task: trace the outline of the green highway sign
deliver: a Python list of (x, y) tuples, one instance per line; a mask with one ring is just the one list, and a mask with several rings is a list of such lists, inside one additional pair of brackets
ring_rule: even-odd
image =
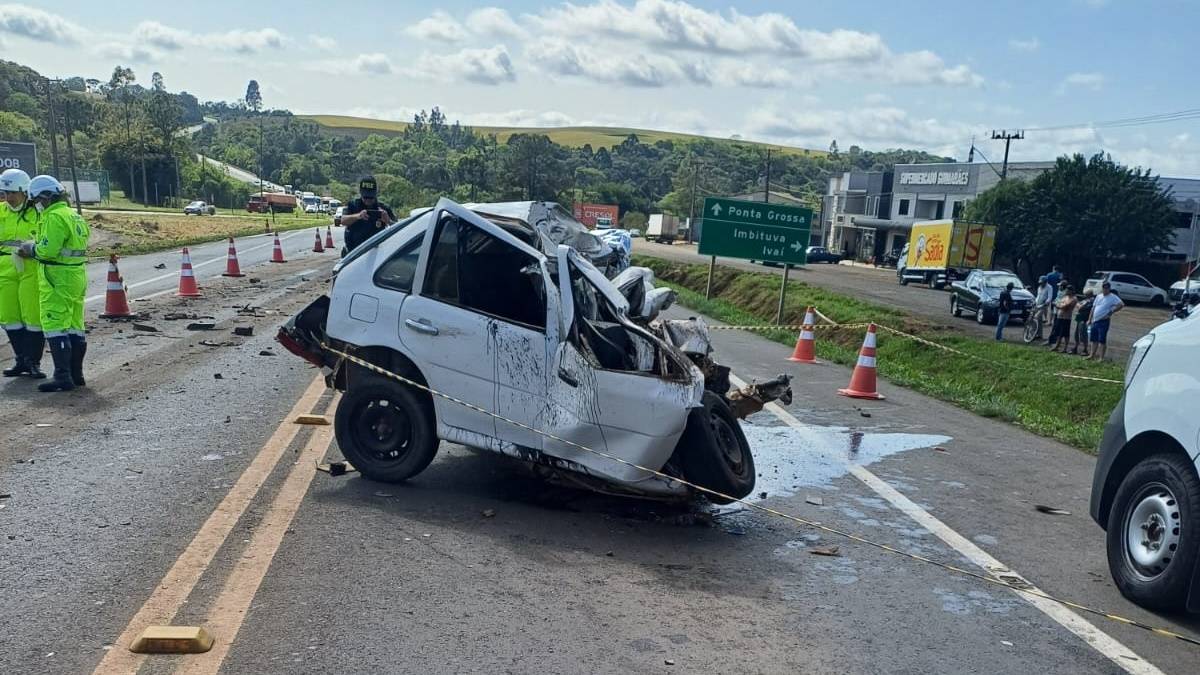
[(806, 250), (809, 245), (813, 212), (809, 208), (708, 197), (705, 201), (699, 254), (802, 265), (806, 263)]

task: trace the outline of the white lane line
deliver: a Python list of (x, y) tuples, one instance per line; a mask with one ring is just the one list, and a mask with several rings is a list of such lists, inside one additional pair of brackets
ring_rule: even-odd
[[(1015, 577), (1027, 585), (1035, 593), (1045, 593), (1007, 566), (933, 516), (861, 465), (849, 464), (849, 471), (879, 496), (904, 513), (961, 555), (993, 576)], [(1026, 601), (1085, 642), (1102, 655), (1127, 672), (1136, 675), (1163, 675), (1162, 671), (1124, 645), (1066, 607), (1050, 600), (1014, 590), (1014, 594)], [(805, 430), (810, 429), (775, 402), (764, 407), (786, 424), (796, 429)], [(742, 388), (747, 384), (732, 374), (729, 379), (735, 387)]]
[[(133, 289), (174, 277), (178, 277), (178, 271), (167, 273), (126, 285), (126, 289)], [(197, 263), (193, 263), (193, 269), (221, 262), (227, 261), (228, 251), (218, 257)], [(274, 242), (273, 238), (269, 243), (245, 249), (238, 254), (247, 253), (273, 246)], [(85, 304), (93, 303), (105, 298), (106, 294), (102, 293), (85, 298)], [(280, 237), (281, 243), (307, 230), (297, 230)]]

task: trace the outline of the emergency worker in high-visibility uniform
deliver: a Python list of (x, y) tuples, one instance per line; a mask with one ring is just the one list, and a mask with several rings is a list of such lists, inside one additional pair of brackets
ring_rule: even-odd
[(53, 379), (38, 386), (43, 392), (66, 391), (85, 384), (82, 366), (87, 347), (83, 316), (87, 282), (85, 265), (90, 229), (82, 217), (72, 211), (67, 201), (65, 189), (59, 181), (50, 176), (40, 175), (30, 180), (29, 195), (39, 212), (37, 240), (35, 244), (23, 244), (20, 251), (24, 257), (36, 258), (41, 265), (40, 288), (41, 325), (54, 362)]
[(15, 359), (15, 366), (1, 371), (4, 377), (28, 376), (39, 379), (46, 378), (40, 367), (44, 348), (39, 305), (39, 267), (35, 260), (22, 258), (18, 254), (21, 244), (35, 240), (37, 229), (37, 211), (28, 197), (29, 175), (20, 169), (9, 169), (0, 174), (0, 195), (5, 203), (0, 206), (0, 326), (6, 331)]

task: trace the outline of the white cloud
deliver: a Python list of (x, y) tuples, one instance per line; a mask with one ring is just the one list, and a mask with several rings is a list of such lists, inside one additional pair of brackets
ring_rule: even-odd
[(1059, 89), (1060, 93), (1070, 88), (1084, 88), (1098, 91), (1103, 88), (1105, 82), (1105, 78), (1103, 74), (1095, 72), (1086, 73), (1078, 72), (1070, 74), (1063, 79)]
[(654, 43), (672, 48), (739, 53), (775, 53), (817, 60), (844, 60), (857, 61), (877, 59), (885, 52), (884, 43), (878, 35), (843, 29), (826, 32), (802, 29), (789, 17), (774, 12), (750, 16), (731, 9), (727, 15), (698, 8), (681, 0), (639, 0), (630, 8), (611, 0), (599, 0), (591, 5), (562, 4), (532, 18), (537, 23), (559, 35), (582, 35), (592, 38), (601, 34)]
[(369, 54), (361, 54), (356, 57), (353, 63), (354, 70), (361, 73), (372, 75), (378, 75), (389, 74), (393, 72), (392, 65), (389, 59), (385, 54), (379, 53), (373, 53)]
[(449, 54), (439, 54), (425, 53), (418, 57), (413, 74), (433, 80), (456, 79), (478, 84), (493, 85), (515, 81), (517, 76), (516, 70), (504, 45), (483, 49), (465, 49)]
[(1011, 50), (1021, 52), (1036, 52), (1040, 47), (1040, 41), (1036, 36), (1026, 39), (1011, 38), (1008, 43)]
[(168, 26), (156, 21), (142, 21), (134, 28), (130, 48), (135, 49), (147, 45), (170, 51), (177, 51), (190, 47), (206, 48), (218, 51), (230, 51), (240, 54), (253, 54), (272, 49), (280, 49), (284, 44), (285, 38), (277, 29), (267, 28), (255, 30), (232, 30), (222, 33), (194, 33)]
[(882, 105), (891, 102), (891, 97), (886, 94), (880, 93), (872, 93), (864, 97), (864, 102), (873, 105)]
[(919, 147), (942, 155), (962, 154), (972, 134), (982, 132), (982, 127), (957, 121), (941, 120), (933, 117), (917, 118), (910, 115), (906, 110), (892, 106), (845, 109), (782, 110), (776, 107), (755, 108), (747, 117), (746, 128), (749, 133), (757, 136), (807, 147), (822, 147), (835, 137), (843, 147), (855, 144), (873, 148), (899, 147)]
[(254, 54), (270, 49), (280, 49), (284, 43), (284, 36), (278, 31), (270, 27), (252, 31), (232, 30), (225, 33), (205, 36), (204, 40), (214, 48), (222, 50), (230, 50), (242, 54)]
[(93, 48), (93, 52), (104, 57), (124, 62), (144, 63), (155, 62), (162, 59), (162, 54), (153, 48), (144, 45), (115, 42), (105, 42), (97, 45)]
[(484, 7), (473, 11), (467, 16), (465, 22), (468, 29), (477, 35), (494, 36), (504, 38), (520, 39), (526, 37), (526, 31), (514, 21), (510, 14), (504, 9), (496, 7)]
[(75, 44), (79, 42), (84, 32), (80, 26), (59, 15), (25, 5), (17, 4), (0, 4), (0, 31), (9, 36), (18, 36), (37, 41)]
[(691, 56), (684, 57), (663, 53), (650, 53), (628, 50), (599, 50), (579, 46), (560, 39), (549, 39), (528, 47), (525, 53), (527, 58), (537, 63), (541, 70), (553, 76), (578, 78), (602, 84), (618, 84), (633, 87), (654, 88), (688, 84), (703, 86), (713, 85), (762, 88), (783, 87), (796, 82), (790, 71), (782, 67), (750, 63), (745, 61), (722, 58), (712, 61)]
[(459, 22), (447, 13), (441, 10), (436, 10), (432, 15), (405, 28), (404, 32), (413, 37), (425, 40), (447, 42), (457, 42), (465, 39), (466, 30)]
[(337, 42), (333, 38), (316, 35), (309, 35), (310, 42), (317, 50), (331, 52), (337, 50)]
[(885, 71), (888, 79), (897, 84), (938, 84), (952, 86), (978, 87), (983, 84), (983, 78), (964, 64), (949, 68), (940, 57), (928, 50), (898, 54), (887, 60)]

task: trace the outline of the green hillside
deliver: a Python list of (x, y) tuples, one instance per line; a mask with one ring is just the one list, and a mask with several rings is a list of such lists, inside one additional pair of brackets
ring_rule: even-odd
[[(495, 134), (501, 143), (506, 142), (509, 136), (518, 133), (543, 134), (559, 145), (577, 148), (589, 143), (595, 150), (601, 147), (611, 148), (620, 143), (631, 134), (636, 134), (641, 142), (649, 144), (662, 140), (684, 143), (705, 139), (719, 142), (738, 143), (776, 150), (784, 154), (819, 157), (828, 154), (824, 151), (744, 141), (736, 141), (675, 132), (629, 128), (607, 127), (490, 127), (472, 126), (476, 132), (486, 135)], [(408, 126), (407, 122), (374, 119), (335, 115), (297, 115), (301, 119), (310, 119), (325, 127), (360, 138), (372, 133), (388, 135), (400, 133)]]

